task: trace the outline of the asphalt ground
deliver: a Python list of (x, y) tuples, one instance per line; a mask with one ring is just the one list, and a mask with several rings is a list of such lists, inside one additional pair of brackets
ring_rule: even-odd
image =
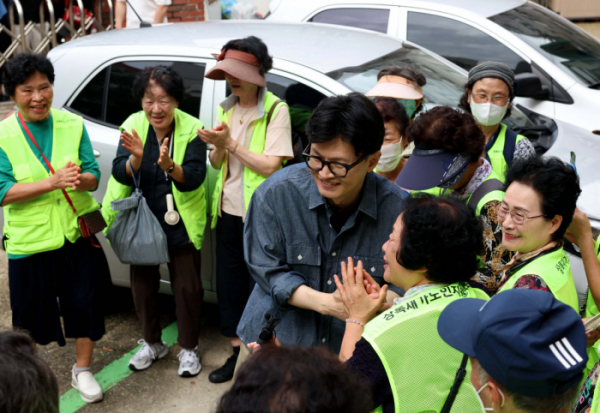
[[(71, 370), (75, 360), (74, 340), (68, 338), (66, 347), (59, 347), (55, 343), (37, 347), (39, 354), (48, 362), (58, 379), (61, 396), (61, 413), (81, 412), (86, 413), (108, 412), (115, 413), (140, 412), (151, 413), (169, 413), (173, 412), (190, 413), (214, 412), (221, 395), (230, 387), (230, 383), (216, 385), (208, 382), (208, 374), (222, 365), (231, 354), (229, 340), (220, 335), (218, 328), (218, 311), (216, 305), (204, 304), (203, 325), (198, 349), (203, 368), (200, 374), (193, 378), (180, 378), (177, 373), (179, 363), (178, 356), (180, 348), (176, 343), (176, 329), (173, 298), (162, 294), (160, 302), (163, 337), (171, 346), (169, 353), (165, 358), (154, 363), (148, 370), (141, 372), (132, 372), (127, 368), (128, 354), (140, 345), (136, 342), (143, 336), (133, 307), (130, 290), (118, 288), (109, 296), (112, 314), (105, 316), (106, 334), (96, 345), (93, 355), (92, 371), (105, 390), (103, 402), (89, 405), (81, 401), (79, 394), (71, 386)], [(0, 250), (0, 332), (12, 330), (6, 254)]]

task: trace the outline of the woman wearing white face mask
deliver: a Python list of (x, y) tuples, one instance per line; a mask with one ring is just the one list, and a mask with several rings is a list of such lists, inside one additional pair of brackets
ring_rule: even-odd
[(405, 133), (410, 121), (405, 109), (396, 99), (388, 97), (377, 97), (372, 101), (376, 106), (383, 117), (385, 129), (384, 141), (381, 150), (382, 154), (375, 170), (376, 173), (394, 182), (400, 173), (410, 154), (410, 150), (407, 150), (408, 142), (405, 138)]
[(464, 93), (460, 100), (459, 107), (468, 113), (472, 114), (480, 126), (486, 138), (486, 145), (484, 151), (485, 157), (491, 164), (493, 169), (503, 181), (509, 165), (515, 160), (527, 158), (535, 155), (535, 149), (527, 138), (515, 132), (500, 122), (511, 115), (511, 103), (514, 98), (514, 73), (509, 67), (502, 63), (496, 62), (484, 62), (471, 69)]

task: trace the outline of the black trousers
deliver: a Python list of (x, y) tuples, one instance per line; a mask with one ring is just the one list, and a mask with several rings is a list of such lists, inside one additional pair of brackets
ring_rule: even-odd
[[(65, 338), (88, 338), (95, 342), (105, 334), (101, 288), (102, 279), (109, 273), (108, 263), (102, 249), (93, 247), (89, 239), (80, 237), (74, 244), (66, 240), (64, 246), (56, 250), (39, 253), (19, 259), (9, 259), (9, 286), (13, 328), (28, 331), (36, 343), (43, 345), (56, 341), (60, 347), (66, 344)], [(64, 322), (64, 336), (60, 321), (61, 314)], [(99, 244), (97, 238), (94, 243)]]
[[(201, 312), (204, 295), (200, 274), (201, 264), (201, 252), (195, 248), (192, 243), (169, 250), (170, 263), (168, 264), (171, 286), (175, 301), (178, 330), (178, 343), (183, 349), (193, 350), (198, 344), (199, 333), (201, 320)], [(142, 266), (130, 265), (130, 276), (135, 308), (142, 325), (144, 340), (151, 344), (159, 342), (162, 334), (158, 304), (158, 293), (160, 286), (160, 277), (159, 266)]]
[(220, 315), (220, 329), (222, 334), (227, 337), (237, 337), (236, 330), (249, 297), (255, 283), (250, 274), (244, 259), (243, 246), (243, 230), (244, 224), (241, 217), (230, 215), (223, 212), (217, 223), (216, 232), (216, 249), (217, 293)]

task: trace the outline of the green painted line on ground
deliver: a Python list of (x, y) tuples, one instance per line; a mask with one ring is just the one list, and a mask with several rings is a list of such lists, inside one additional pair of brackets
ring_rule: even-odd
[[(133, 373), (128, 366), (129, 359), (141, 348), (141, 345), (126, 354), (122, 357), (106, 366), (98, 373), (94, 375), (104, 392), (105, 392)], [(79, 391), (72, 389), (60, 396), (60, 413), (73, 413), (88, 404), (82, 400)], [(177, 337), (178, 333), (176, 321), (162, 330), (162, 340), (167, 342), (168, 346), (170, 347), (177, 342)]]

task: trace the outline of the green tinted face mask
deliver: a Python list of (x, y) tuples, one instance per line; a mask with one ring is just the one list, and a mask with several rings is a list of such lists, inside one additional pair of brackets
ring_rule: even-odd
[(398, 102), (403, 105), (409, 118), (412, 118), (416, 110), (417, 106), (416, 101), (411, 99), (397, 99)]

